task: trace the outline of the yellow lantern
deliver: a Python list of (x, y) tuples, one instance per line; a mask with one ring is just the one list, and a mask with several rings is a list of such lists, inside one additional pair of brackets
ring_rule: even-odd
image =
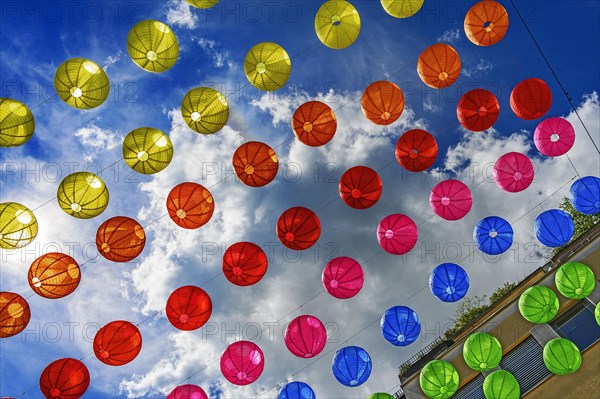
[(197, 8), (204, 9), (210, 8), (217, 4), (220, 0), (184, 0), (188, 3), (193, 6)]
[(90, 172), (76, 172), (64, 178), (60, 184), (57, 193), (57, 199), (60, 207), (68, 214), (77, 218), (83, 219), (87, 219), (95, 217), (99, 215), (105, 210), (108, 205), (109, 199), (109, 193), (107, 187), (100, 177)]
[(291, 61), (287, 53), (282, 47), (275, 43), (269, 42), (263, 42), (252, 47), (247, 54), (244, 61), (244, 70), (247, 78), (251, 84), (261, 90), (268, 91), (273, 91), (279, 89), (285, 85), (288, 80), (291, 73)]
[(123, 157), (128, 166), (137, 172), (144, 174), (152, 174), (160, 172), (169, 165), (173, 157), (173, 146), (171, 141), (168, 136), (158, 129), (147, 127), (132, 130), (126, 137), (122, 145)]
[(23, 247), (31, 243), (37, 235), (38, 230), (38, 226), (36, 218), (32, 211), (25, 206), (21, 204), (13, 202), (0, 203), (0, 247), (4, 249), (14, 249)]
[(214, 134), (223, 128), (227, 122), (229, 117), (229, 107), (226, 98), (220, 93), (213, 89), (205, 87), (201, 87), (193, 89), (186, 94), (182, 102), (182, 115), (184, 120), (191, 129), (202, 134)]
[(176, 63), (179, 52), (179, 46), (177, 38), (172, 30), (165, 24), (161, 22), (153, 20), (145, 20), (136, 24), (129, 33), (127, 40), (127, 47), (130, 57), (138, 66), (147, 71), (159, 73), (168, 70)]
[(69, 105), (75, 108), (82, 109), (89, 109), (97, 107), (103, 103), (107, 98), (109, 94), (110, 88), (109, 80), (102, 68), (92, 61), (82, 58), (74, 58), (66, 61), (60, 65), (55, 74), (54, 83), (55, 89), (59, 97)]
[(35, 129), (35, 123), (33, 115), (27, 106), (19, 101), (9, 98), (0, 98), (0, 147), (12, 147), (22, 145), (29, 141), (33, 134)]
[(396, 18), (406, 18), (410, 17), (418, 12), (421, 8), (425, 0), (381, 0), (381, 3), (385, 11), (390, 15)]
[(316, 15), (315, 22), (315, 30), (320, 41), (328, 47), (335, 49), (342, 49), (351, 45), (357, 38), (359, 34), (361, 25), (360, 17), (354, 6), (345, 0), (329, 0), (320, 7)]

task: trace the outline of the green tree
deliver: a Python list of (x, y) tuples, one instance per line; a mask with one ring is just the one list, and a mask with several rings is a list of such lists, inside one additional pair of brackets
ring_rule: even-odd
[[(572, 216), (574, 223), (574, 234), (571, 242), (576, 239), (600, 221), (600, 214), (592, 215), (587, 215), (579, 212), (575, 210), (568, 198), (564, 196), (563, 200), (559, 206), (559, 208), (568, 213)], [(560, 252), (565, 246), (561, 247), (557, 247), (552, 250), (551, 255), (554, 256)]]

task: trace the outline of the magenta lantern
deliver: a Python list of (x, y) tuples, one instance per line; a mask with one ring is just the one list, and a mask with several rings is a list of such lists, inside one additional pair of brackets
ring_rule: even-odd
[(508, 192), (519, 192), (524, 190), (530, 186), (534, 177), (534, 170), (533, 165), (528, 157), (523, 154), (516, 152), (510, 152), (500, 157), (496, 162), (494, 166), (493, 173), (494, 179), (498, 187)]
[(287, 327), (284, 337), (286, 346), (291, 353), (296, 356), (302, 358), (311, 358), (320, 354), (326, 344), (327, 338), (327, 332), (322, 322), (316, 317), (308, 315), (303, 315), (294, 319)]
[(229, 345), (223, 354), (220, 361), (221, 371), (224, 377), (233, 384), (238, 385), (247, 385), (256, 381), (260, 376), (264, 368), (264, 356), (262, 351), (258, 345), (248, 341), (239, 341)]
[(543, 120), (536, 128), (534, 134), (534, 143), (539, 152), (547, 156), (555, 157), (565, 154), (573, 147), (575, 140), (575, 132), (571, 123), (564, 119), (559, 117), (553, 117)]
[(329, 294), (338, 299), (348, 299), (353, 297), (359, 293), (364, 283), (364, 273), (362, 268), (357, 261), (349, 257), (337, 257), (328, 262), (324, 269), (322, 276), (323, 285)]
[(204, 390), (198, 386), (190, 384), (185, 384), (187, 385), (182, 385), (178, 386), (168, 395), (166, 399), (208, 399), (208, 397)]
[(400, 214), (392, 214), (383, 218), (378, 225), (377, 234), (378, 241), (381, 247), (388, 253), (396, 255), (401, 255), (410, 251), (416, 244), (418, 237), (418, 232), (416, 224), (408, 216)]
[(429, 201), (432, 209), (436, 214), (444, 219), (451, 221), (459, 220), (468, 214), (472, 206), (472, 195), (470, 190), (465, 184), (460, 181), (451, 179), (440, 182), (432, 190)]

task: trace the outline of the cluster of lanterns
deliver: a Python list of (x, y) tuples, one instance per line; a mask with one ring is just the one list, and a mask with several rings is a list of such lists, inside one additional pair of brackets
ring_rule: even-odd
[[(98, 107), (109, 97), (110, 81), (101, 66), (85, 58), (71, 58), (59, 66), (53, 79), (57, 95), (69, 105), (80, 110)], [(161, 21), (145, 20), (134, 25), (127, 38), (128, 53), (135, 64), (147, 71), (160, 74), (174, 66), (179, 55), (179, 43), (173, 31)], [(88, 172), (76, 172), (64, 178), (57, 189), (57, 201), (63, 212), (80, 219), (94, 218), (102, 214), (109, 204), (109, 190), (100, 177)], [(27, 279), (34, 293), (51, 300), (71, 295), (80, 282), (81, 271), (76, 259), (61, 253), (48, 253), (33, 261)], [(163, 132), (149, 126), (132, 130), (122, 142), (123, 161), (136, 172), (149, 175), (163, 171), (175, 155), (171, 139)], [(99, 255), (113, 262), (130, 262), (142, 253), (147, 239), (143, 227), (133, 218), (118, 215), (103, 222), (97, 230), (96, 243)], [(253, 45), (244, 59), (244, 72), (250, 84), (263, 91), (276, 91), (286, 85), (291, 73), (291, 60), (284, 48), (270, 41)], [(228, 123), (230, 109), (225, 96), (209, 87), (198, 87), (186, 92), (180, 110), (187, 126), (199, 134), (215, 134)], [(171, 189), (166, 200), (167, 215), (181, 228), (198, 229), (210, 221), (216, 207), (211, 192), (200, 184), (185, 181)], [(315, 20), (316, 35), (325, 46), (338, 50), (348, 47), (358, 38), (361, 26), (360, 14), (345, 0), (327, 0), (318, 11)], [(142, 337), (136, 325), (119, 319), (103, 326), (94, 338), (93, 349), (99, 362), (118, 367), (133, 361), (142, 348)], [(239, 180), (251, 187), (262, 187), (274, 181), (280, 167), (276, 151), (266, 143), (251, 141), (242, 144), (233, 154), (232, 165)], [(311, 100), (299, 106), (293, 114), (291, 125), (295, 138), (309, 147), (321, 147), (332, 140), (338, 127), (335, 113), (327, 104)], [(166, 316), (175, 328), (189, 332), (202, 327), (213, 313), (210, 295), (198, 286), (178, 287), (167, 299)], [(231, 283), (242, 287), (257, 284), (268, 270), (267, 256), (259, 246), (250, 242), (239, 242), (228, 247), (223, 257), (223, 274)], [(40, 387), (46, 398), (80, 397), (89, 385), (89, 371), (80, 360), (65, 358), (50, 363), (40, 376)], [(468, 40), (479, 46), (490, 46), (504, 38), (509, 24), (507, 11), (496, 1), (480, 1), (469, 10), (463, 23)], [(425, 85), (438, 89), (449, 87), (460, 77), (461, 59), (453, 46), (439, 42), (425, 49), (418, 58), (417, 73)], [(366, 119), (382, 127), (396, 122), (404, 112), (405, 98), (399, 86), (390, 81), (375, 81), (364, 90), (360, 104)], [(246, 385), (258, 380), (264, 368), (264, 353), (254, 342), (240, 341), (228, 345), (219, 362), (223, 376), (234, 385)], [(306, 250), (315, 244), (321, 235), (321, 223), (316, 213), (305, 207), (293, 207), (280, 214), (275, 231), (282, 244), (293, 250)], [(382, 194), (382, 180), (376, 171), (366, 166), (354, 166), (341, 175), (339, 197), (350, 207), (362, 211), (376, 205)], [(0, 204), (0, 248), (9, 249), (25, 247), (35, 239), (39, 225), (32, 211), (19, 203), (7, 202)], [(463, 94), (456, 108), (458, 122), (468, 131), (481, 132), (491, 128), (500, 116), (499, 100), (488, 90), (476, 89)], [(434, 136), (421, 128), (406, 131), (396, 142), (395, 154), (399, 165), (412, 173), (429, 169), (437, 160), (438, 146)], [(285, 333), (285, 345), (292, 354), (303, 359), (320, 355), (328, 338), (325, 327), (316, 316), (304, 315), (292, 320)], [(0, 147), (24, 145), (34, 134), (35, 120), (30, 108), (16, 100), (0, 98)], [(349, 257), (337, 257), (326, 264), (322, 276), (323, 287), (330, 295), (341, 300), (356, 296), (365, 282), (361, 264)], [(473, 199), (469, 187), (457, 180), (444, 180), (434, 187), (428, 201), (435, 214), (448, 221), (460, 220), (471, 211)], [(553, 98), (549, 86), (538, 78), (522, 80), (511, 93), (510, 107), (517, 116), (528, 121), (540, 118), (549, 111)], [(381, 248), (388, 253), (399, 256), (412, 250), (418, 241), (418, 227), (408, 215), (391, 214), (381, 219), (375, 233)], [(523, 191), (534, 181), (534, 167), (525, 154), (513, 152), (502, 155), (494, 165), (493, 176), (498, 188), (511, 193)], [(342, 384), (353, 388), (366, 382), (372, 372), (372, 360), (365, 349), (350, 345), (337, 351), (332, 364), (333, 375)], [(417, 312), (405, 306), (395, 306), (385, 311), (380, 324), (383, 337), (394, 346), (405, 346), (417, 341), (421, 328)], [(575, 130), (567, 120), (553, 116), (542, 121), (535, 130), (534, 141), (539, 153), (551, 157), (563, 155), (574, 146)], [(465, 297), (470, 285), (466, 271), (458, 265), (444, 262), (432, 271), (429, 282), (432, 294), (443, 302), (455, 302)], [(496, 215), (481, 219), (472, 234), (479, 250), (490, 255), (503, 254), (513, 243), (513, 230), (509, 222)], [(421, 369), (420, 382), (423, 391), (429, 398), (450, 398), (459, 387), (458, 371), (449, 362), (434, 360)], [(569, 242), (574, 233), (573, 219), (566, 212), (555, 209), (541, 213), (535, 221), (535, 234), (542, 244), (556, 248)], [(475, 371), (489, 371), (497, 367), (503, 354), (499, 341), (489, 334), (475, 333), (464, 344), (464, 361)], [(531, 323), (546, 323), (555, 317), (560, 303), (550, 287), (535, 286), (524, 292), (519, 301), (519, 312)], [(0, 339), (21, 333), (31, 319), (28, 302), (18, 294), (3, 291), (0, 295)], [(590, 269), (578, 262), (563, 265), (556, 275), (556, 287), (566, 298), (581, 299), (588, 295), (596, 283)], [(562, 338), (550, 341), (544, 349), (544, 360), (549, 370), (560, 375), (576, 371), (582, 360), (575, 344)], [(587, 215), (600, 213), (600, 178), (588, 176), (574, 182), (569, 197), (574, 209)], [(509, 372), (501, 370), (488, 374), (483, 385), (486, 398), (519, 398), (519, 384)], [(421, 8), (423, 0), (380, 0), (386, 12), (396, 18), (409, 18)], [(281, 388), (279, 399), (316, 399), (314, 391), (304, 382), (292, 382)], [(200, 386), (180, 385), (169, 394), (167, 399), (209, 398)], [(197, 8), (213, 7), (219, 0), (185, 0)], [(390, 399), (387, 393), (374, 393), (369, 399)], [(596, 307), (596, 318), (600, 321), (600, 309)]]

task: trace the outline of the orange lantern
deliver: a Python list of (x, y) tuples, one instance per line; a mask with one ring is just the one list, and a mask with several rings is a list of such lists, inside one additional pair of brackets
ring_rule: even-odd
[(337, 122), (336, 117), (332, 109), (327, 105), (319, 101), (310, 101), (303, 104), (294, 112), (292, 120), (292, 126), (296, 137), (303, 143), (309, 146), (314, 147), (325, 145), (334, 137), (337, 127)]
[(521, 119), (530, 120), (538, 119), (548, 112), (552, 104), (552, 94), (550, 89), (546, 82), (537, 78), (531, 78), (520, 82), (516, 86), (511, 93), (510, 102), (511, 108), (516, 115)]
[(490, 46), (500, 41), (505, 35), (509, 26), (509, 18), (506, 10), (499, 2), (486, 0), (481, 1), (470, 8), (465, 17), (464, 24), (464, 28), (467, 38), (473, 43), (479, 46)]
[(35, 293), (45, 298), (52, 299), (56, 299), (64, 297), (75, 291), (79, 284), (81, 275), (78, 263), (71, 257), (65, 254), (53, 252), (41, 256), (34, 261), (31, 265), (28, 274), (28, 281), (30, 286)]
[(304, 207), (294, 207), (287, 210), (279, 217), (276, 228), (276, 232), (281, 243), (288, 248), (295, 250), (304, 250), (309, 248), (317, 242), (321, 233), (321, 224), (317, 215), (309, 209)]
[(278, 170), (278, 158), (274, 150), (266, 144), (261, 142), (251, 141), (241, 145), (234, 153), (232, 162), (237, 177), (245, 184), (252, 187), (262, 187), (269, 183), (276, 177)]
[(411, 172), (421, 172), (431, 167), (434, 163), (438, 154), (438, 146), (434, 137), (426, 131), (419, 129), (414, 129), (408, 131), (399, 138), (396, 147), (396, 158), (398, 162), (402, 167)]
[(498, 100), (491, 92), (483, 89), (474, 89), (464, 94), (459, 101), (457, 107), (457, 116), (460, 123), (465, 129), (476, 132), (480, 132), (491, 128), (496, 121), (499, 115), (500, 109)]
[(178, 185), (172, 189), (167, 198), (167, 207), (169, 215), (174, 222), (180, 227), (188, 229), (196, 229), (204, 225), (211, 219), (215, 207), (213, 198), (210, 192), (202, 186), (196, 183), (186, 182)]
[(441, 43), (437, 43), (429, 47), (422, 52), (418, 60), (417, 71), (422, 81), (430, 87), (439, 89), (447, 87), (454, 83), (459, 77), (461, 69), (461, 63), (459, 55), (453, 47), (449, 45)]
[(94, 338), (93, 345), (94, 352), (96, 356), (102, 363), (113, 366), (121, 366), (126, 364), (135, 359), (141, 350), (142, 344), (142, 337), (138, 328), (133, 324), (127, 321), (120, 320), (109, 323), (101, 328), (96, 334)]
[(116, 262), (128, 262), (140, 255), (144, 248), (146, 240), (145, 232), (141, 225), (136, 221), (128, 217), (118, 216), (107, 220), (98, 229), (96, 239), (96, 245), (100, 254), (107, 259)]
[(368, 86), (363, 93), (361, 100), (361, 105), (364, 115), (372, 122), (379, 125), (388, 125), (396, 121), (401, 115), (404, 109), (405, 103), (402, 90), (394, 83), (387, 81), (376, 81)]
[(5, 338), (13, 336), (19, 333), (25, 329), (29, 322), (31, 317), (29, 305), (25, 299), (16, 293), (3, 291), (4, 292), (0, 292), (0, 338)]

